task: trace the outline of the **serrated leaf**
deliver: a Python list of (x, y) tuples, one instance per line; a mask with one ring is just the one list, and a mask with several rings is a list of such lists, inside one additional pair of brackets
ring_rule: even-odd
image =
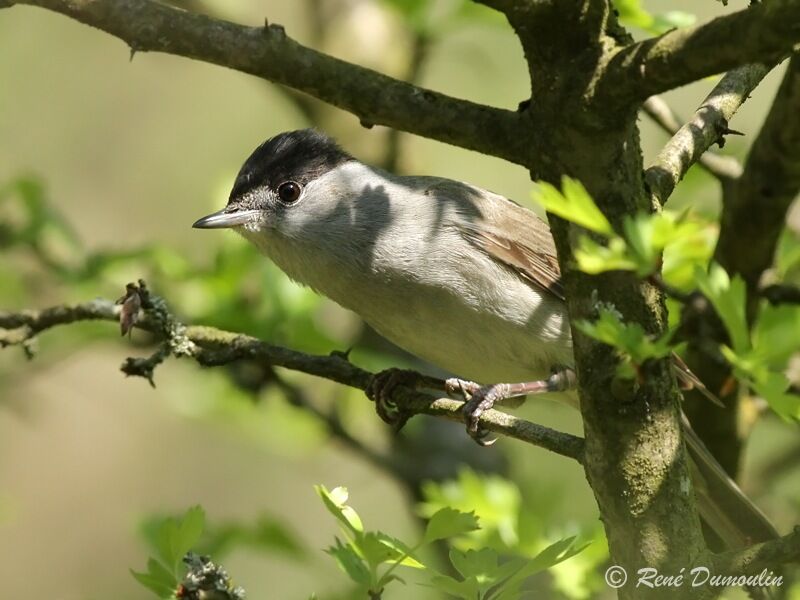
[(470, 578), (460, 581), (452, 577), (441, 574), (437, 574), (431, 578), (431, 587), (455, 597), (465, 600), (475, 600), (478, 596), (480, 589), (478, 583), (474, 578)]
[(762, 381), (753, 383), (753, 386), (757, 393), (766, 400), (772, 409), (782, 418), (788, 422), (795, 422), (800, 421), (800, 395), (788, 391), (791, 385), (791, 383), (783, 373), (770, 372)]
[(712, 263), (707, 271), (698, 266), (695, 270), (695, 281), (701, 292), (709, 299), (726, 328), (730, 336), (734, 351), (738, 354), (745, 354), (751, 349), (749, 330), (746, 315), (746, 286), (740, 275), (731, 279), (723, 267), (716, 263)]
[(180, 520), (178, 525), (176, 538), (174, 544), (174, 551), (176, 556), (179, 561), (198, 543), (205, 527), (205, 512), (201, 506), (197, 505), (189, 509)]
[(610, 236), (615, 234), (609, 222), (597, 206), (581, 182), (565, 176), (562, 179), (562, 190), (560, 191), (554, 186), (546, 182), (539, 182), (534, 193), (534, 199), (540, 203), (547, 211), (595, 232)]
[(164, 519), (158, 526), (157, 530), (153, 536), (153, 542), (157, 552), (163, 563), (171, 568), (173, 573), (177, 574), (179, 567), (184, 556), (199, 540), (202, 534), (205, 523), (205, 513), (199, 505), (191, 508), (181, 517)]
[(391, 550), (393, 555), (391, 561), (396, 562), (399, 560), (398, 564), (414, 568), (423, 569), (427, 567), (416, 559), (412, 556), (413, 551), (405, 543), (398, 539), (379, 531), (374, 534), (378, 542)]
[(351, 545), (345, 545), (339, 538), (335, 538), (335, 545), (327, 549), (326, 552), (334, 557), (339, 566), (352, 580), (361, 585), (368, 586), (371, 580), (370, 575), (370, 570), (365, 562)]
[(607, 245), (600, 244), (586, 235), (580, 237), (579, 242), (574, 254), (579, 268), (583, 272), (591, 274), (598, 274), (603, 272), (619, 270), (634, 271), (638, 270), (638, 263), (629, 257), (627, 245), (624, 240), (617, 236), (611, 237)]
[(152, 591), (161, 598), (167, 598), (172, 596), (178, 584), (178, 580), (167, 568), (154, 558), (150, 558), (147, 563), (148, 571), (143, 573), (130, 570), (131, 574), (138, 582)]
[(650, 359), (662, 358), (670, 354), (674, 348), (670, 340), (675, 331), (669, 331), (656, 338), (648, 335), (639, 323), (625, 323), (617, 312), (603, 306), (598, 312), (598, 318), (594, 321), (583, 320), (576, 322), (576, 328), (589, 337), (620, 350), (636, 364), (641, 364)]
[(762, 397), (779, 416), (788, 421), (795, 421), (800, 420), (800, 395), (789, 392), (791, 383), (784, 373), (769, 370), (765, 357), (757, 352), (751, 352), (744, 354), (738, 354), (728, 346), (721, 346), (720, 349), (724, 357), (733, 365), (735, 374), (738, 378), (743, 379)]
[(444, 507), (435, 513), (428, 522), (423, 540), (423, 543), (429, 543), (441, 539), (449, 538), (479, 529), (478, 521), (473, 513), (465, 513), (449, 507)]
[(355, 534), (359, 535), (363, 533), (363, 525), (361, 519), (353, 508), (345, 504), (348, 498), (348, 492), (346, 488), (340, 486), (328, 491), (323, 485), (316, 485), (315, 489), (326, 507), (333, 516), (342, 523)]
[(471, 550), (462, 551), (456, 548), (451, 548), (449, 555), (451, 562), (458, 573), (462, 575), (465, 579), (472, 577), (477, 581), (480, 587), (489, 587), (496, 582), (496, 576), (498, 569), (498, 562), (499, 558), (497, 552), (490, 548), (482, 548), (478, 550), (469, 549)]
[[(585, 549), (589, 544), (588, 542), (581, 545), (574, 544), (576, 538), (574, 536), (557, 541), (546, 548), (532, 559), (528, 561), (515, 573), (503, 582), (502, 589), (514, 589), (522, 583), (527, 578), (539, 572), (549, 568), (574, 556)], [(510, 600), (511, 596), (500, 594), (497, 599)]]

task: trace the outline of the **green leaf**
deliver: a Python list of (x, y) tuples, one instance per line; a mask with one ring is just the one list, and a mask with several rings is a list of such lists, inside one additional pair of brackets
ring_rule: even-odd
[(178, 584), (178, 579), (167, 568), (154, 558), (150, 558), (147, 563), (148, 571), (143, 573), (130, 570), (131, 574), (136, 580), (161, 598), (172, 598)]
[(670, 341), (674, 331), (669, 331), (655, 339), (647, 334), (639, 323), (624, 323), (616, 311), (608, 307), (600, 307), (598, 318), (594, 321), (583, 320), (576, 322), (576, 326), (581, 332), (590, 337), (615, 348), (631, 359), (634, 364), (640, 365), (650, 359), (662, 358), (670, 354), (673, 350), (673, 346)]
[(325, 551), (332, 556), (333, 556), (339, 566), (352, 580), (361, 585), (365, 586), (369, 586), (371, 579), (370, 570), (365, 562), (351, 545), (342, 543), (341, 539), (335, 538), (335, 545)]
[(800, 306), (782, 305), (774, 306), (765, 302), (762, 306), (752, 332), (752, 342), (754, 350), (772, 368), (779, 370), (785, 370), (787, 362), (791, 356), (797, 352), (800, 345)]
[(634, 271), (638, 270), (639, 264), (629, 256), (628, 248), (624, 240), (618, 236), (614, 236), (609, 239), (608, 245), (599, 244), (589, 237), (584, 235), (579, 238), (578, 246), (575, 250), (575, 256), (579, 269), (585, 273), (594, 274), (615, 270)]
[(451, 548), (449, 555), (450, 559), (453, 566), (462, 577), (467, 578), (474, 577), (480, 586), (494, 585), (498, 568), (498, 555), (496, 551), (490, 548), (482, 548), (478, 550), (469, 549), (471, 550), (462, 551), (456, 548)]
[(426, 568), (424, 564), (418, 561), (413, 555), (413, 550), (400, 540), (379, 531), (372, 534), (380, 545), (387, 549), (390, 557), (386, 562), (396, 562), (401, 565), (414, 568), (421, 569)]
[(449, 538), (479, 529), (478, 521), (473, 513), (465, 513), (449, 507), (444, 507), (435, 513), (430, 519), (426, 527), (423, 543), (429, 543), (441, 539)]
[(198, 505), (188, 510), (178, 524), (177, 535), (173, 546), (176, 555), (179, 561), (197, 544), (203, 532), (205, 525), (205, 513), (202, 507)]
[(457, 479), (439, 482), (430, 481), (423, 483), (422, 490), (425, 502), (420, 505), (420, 514), (430, 517), (445, 506), (464, 512), (474, 512), (481, 528), (468, 534), (469, 542), (474, 547), (490, 546), (499, 549), (513, 549), (519, 544), (518, 517), (520, 513), (521, 497), (519, 488), (516, 483), (496, 475), (478, 474), (468, 468), (460, 468)]
[(395, 562), (403, 558), (407, 553), (399, 549), (399, 545), (403, 545), (397, 540), (385, 542), (381, 537), (383, 535), (378, 532), (367, 532), (353, 544), (360, 552), (362, 556), (367, 562), (373, 572), (378, 565), (384, 563)]
[(182, 517), (165, 519), (158, 524), (152, 540), (157, 552), (163, 563), (171, 568), (173, 573), (177, 575), (183, 556), (197, 544), (202, 534), (205, 523), (205, 514), (201, 506), (196, 506), (189, 509)]
[(363, 525), (361, 519), (353, 508), (345, 504), (348, 498), (348, 492), (346, 487), (337, 487), (330, 491), (322, 485), (316, 485), (315, 489), (322, 500), (324, 504), (331, 514), (357, 536), (363, 533)]
[(791, 383), (783, 372), (770, 371), (764, 356), (756, 351), (740, 354), (725, 346), (721, 346), (720, 350), (727, 360), (733, 365), (735, 374), (738, 378), (743, 379), (763, 398), (777, 414), (787, 421), (795, 421), (800, 420), (800, 395), (788, 392)]
[(437, 574), (431, 578), (431, 587), (455, 597), (465, 600), (474, 600), (479, 597), (480, 589), (478, 583), (474, 578), (470, 578), (460, 581), (452, 577), (441, 574)]
[(770, 372), (760, 381), (754, 382), (753, 386), (757, 393), (766, 400), (772, 409), (782, 418), (788, 422), (795, 422), (800, 421), (800, 395), (787, 392), (792, 384), (783, 373)]
[(746, 287), (742, 278), (738, 275), (732, 280), (722, 266), (713, 262), (706, 271), (698, 266), (695, 270), (695, 280), (698, 288), (710, 301), (726, 327), (731, 339), (734, 351), (738, 354), (746, 354), (751, 348), (749, 330), (745, 312), (746, 308)]
[(554, 186), (545, 182), (539, 182), (533, 196), (547, 211), (577, 224), (592, 231), (609, 236), (615, 235), (609, 222), (597, 206), (582, 184), (577, 180), (564, 176), (562, 180), (562, 192)]
[(574, 545), (576, 537), (570, 537), (558, 541), (550, 545), (531, 560), (527, 561), (511, 576), (502, 584), (501, 592), (495, 600), (512, 600), (516, 597), (506, 592), (515, 589), (527, 578), (537, 573), (569, 559), (584, 550), (589, 544)]

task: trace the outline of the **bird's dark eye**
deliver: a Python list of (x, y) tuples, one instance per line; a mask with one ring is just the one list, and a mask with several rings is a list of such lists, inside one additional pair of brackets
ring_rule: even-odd
[(281, 201), (286, 204), (290, 204), (295, 202), (299, 199), (301, 192), (301, 187), (298, 183), (291, 181), (281, 183), (278, 189), (278, 195)]

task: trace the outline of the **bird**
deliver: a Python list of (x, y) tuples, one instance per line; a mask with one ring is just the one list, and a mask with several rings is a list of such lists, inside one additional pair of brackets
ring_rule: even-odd
[[(541, 392), (579, 408), (574, 382), (571, 332), (555, 246), (548, 225), (532, 211), (500, 195), (469, 184), (440, 177), (397, 175), (361, 162), (330, 137), (312, 128), (276, 134), (257, 147), (242, 165), (224, 208), (196, 221), (192, 227), (204, 229), (228, 228), (236, 231), (254, 245), (292, 279), (358, 314), (364, 321), (395, 345), (458, 377), (447, 380), (449, 390), (460, 389), (470, 398), (465, 407), (468, 432), (480, 441), (479, 419), (481, 412), (510, 393)], [(749, 500), (708, 451), (683, 417), (684, 436), (691, 458), (700, 515), (729, 548), (778, 537), (765, 515)], [(371, 392), (382, 417), (389, 421), (393, 416), (386, 389), (403, 380), (402, 373), (392, 369), (376, 377)], [(676, 358), (676, 372), (684, 381), (700, 384)], [(510, 388), (495, 385), (499, 382), (524, 382)], [(717, 495), (725, 494), (725, 509), (720, 508)]]

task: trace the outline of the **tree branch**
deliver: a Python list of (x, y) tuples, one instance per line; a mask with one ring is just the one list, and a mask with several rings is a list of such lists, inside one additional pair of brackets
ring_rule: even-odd
[(481, 105), (422, 88), (329, 56), (299, 44), (288, 37), (282, 26), (247, 27), (203, 15), (190, 13), (150, 0), (20, 0), (17, 4), (27, 4), (58, 12), (120, 38), (128, 44), (133, 52), (152, 51), (179, 55), (239, 70), (301, 91), (356, 115), (365, 126), (383, 125), (523, 164), (526, 156), (525, 136), (519, 134), (524, 123), (516, 112)]
[(744, 66), (727, 73), (714, 88), (697, 110), (689, 122), (682, 126), (664, 147), (653, 163), (645, 172), (645, 179), (652, 195), (660, 204), (664, 204), (688, 170), (707, 150), (714, 143), (724, 143), (724, 135), (730, 132), (728, 125), (729, 121), (770, 69), (763, 65), (757, 64)]
[(750, 575), (757, 574), (765, 570), (774, 569), (776, 565), (800, 561), (800, 526), (796, 526), (792, 532), (780, 538), (766, 542), (760, 543), (741, 550), (732, 551), (720, 554), (715, 557), (715, 572), (721, 574)]
[(787, 211), (800, 190), (800, 93), (800, 54), (796, 54), (789, 62), (784, 78), (761, 130), (750, 150), (742, 176), (724, 201), (719, 238), (714, 257), (732, 274), (741, 274), (747, 284), (750, 295), (749, 306), (751, 317), (758, 297), (759, 281), (763, 272), (772, 265), (779, 234), (785, 225)]
[[(710, 174), (718, 179), (723, 185), (727, 185), (741, 175), (742, 167), (738, 160), (731, 156), (726, 156), (707, 151), (699, 157), (697, 164), (703, 168)], [(643, 111), (659, 126), (665, 131), (673, 136), (678, 133), (683, 124), (667, 103), (659, 96), (652, 96), (645, 101), (642, 107)]]
[(800, 39), (800, 0), (773, 0), (753, 5), (746, 9), (723, 16), (701, 25), (673, 30), (660, 36), (627, 46), (612, 56), (601, 73), (592, 97), (596, 106), (621, 106), (638, 103), (653, 95), (667, 91), (695, 81), (751, 63), (773, 64), (785, 56)]
[[(204, 326), (185, 326), (179, 323), (168, 313), (162, 300), (155, 298), (154, 309), (145, 311), (133, 326), (153, 333), (173, 349), (172, 355), (192, 358), (204, 366), (218, 366), (242, 359), (255, 360), (324, 378), (365, 391), (371, 381), (373, 374), (354, 365), (338, 353), (327, 356), (311, 355), (272, 345), (253, 337)], [(0, 347), (24, 343), (43, 331), (56, 326), (89, 320), (118, 321), (121, 307), (108, 300), (99, 299), (87, 303), (57, 306), (41, 310), (27, 310), (16, 312), (0, 312)], [(496, 410), (490, 410), (483, 413), (479, 424), (487, 430), (529, 443), (581, 462), (583, 458), (583, 439), (524, 420)], [(403, 387), (398, 387), (392, 397), (400, 410), (410, 414), (428, 414), (463, 423), (462, 401), (448, 398), (439, 398)], [(148, 376), (147, 374), (125, 371), (129, 374)]]

